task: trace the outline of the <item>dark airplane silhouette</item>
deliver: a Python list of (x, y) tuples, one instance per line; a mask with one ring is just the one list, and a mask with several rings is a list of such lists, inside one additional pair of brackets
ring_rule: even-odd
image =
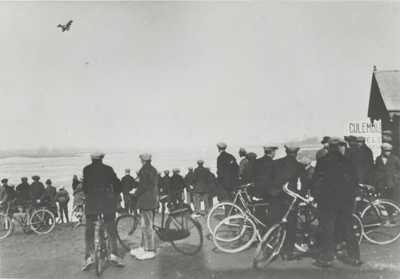
[(57, 27), (58, 29), (58, 27), (62, 28), (62, 32), (67, 31), (69, 31), (71, 25), (73, 21), (71, 19), (66, 25), (61, 25), (60, 23)]

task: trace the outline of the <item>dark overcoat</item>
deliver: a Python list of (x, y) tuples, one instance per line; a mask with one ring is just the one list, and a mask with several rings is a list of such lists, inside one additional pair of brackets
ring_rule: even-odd
[(149, 163), (145, 163), (138, 173), (139, 179), (139, 184), (136, 191), (135, 190), (134, 196), (137, 197), (137, 208), (146, 210), (153, 209), (157, 208), (158, 204), (158, 174), (156, 169)]
[(368, 159), (367, 155), (356, 143), (352, 143), (346, 150), (345, 152), (345, 156), (353, 163), (356, 169), (357, 173), (358, 183), (363, 183), (367, 176), (368, 166)]
[(30, 197), (30, 198), (32, 201), (41, 200), (45, 197), (46, 193), (44, 185), (40, 182), (36, 181), (31, 184), (29, 189)]
[(101, 160), (93, 160), (91, 165), (86, 166), (83, 170), (83, 178), (82, 187), (85, 194), (85, 215), (96, 214), (111, 214), (117, 212), (118, 197), (121, 192), (121, 183), (114, 171), (112, 167), (103, 164)]
[(12, 187), (8, 185), (3, 185), (4, 189), (6, 189), (7, 193), (7, 201), (13, 201), (16, 197), (16, 193), (13, 187)]
[[(400, 198), (399, 194), (400, 190), (400, 161), (398, 157), (391, 154), (388, 158), (386, 164), (383, 163), (382, 156), (378, 156), (376, 160), (375, 167), (375, 177), (376, 181), (375, 184), (378, 188), (381, 194), (386, 194), (385, 198), (389, 198), (396, 201), (396, 202), (400, 202)], [(389, 197), (387, 197), (389, 193)]]
[(216, 176), (210, 170), (208, 173), (209, 178), (208, 179), (208, 197), (209, 199), (214, 197), (217, 196), (218, 192)]
[(318, 204), (318, 208), (324, 208), (336, 210), (337, 209), (342, 209), (348, 211), (352, 211), (354, 206), (355, 194), (358, 188), (357, 175), (356, 169), (353, 163), (338, 150), (330, 150), (324, 157), (318, 160), (314, 171), (313, 177), (310, 183), (310, 189), (312, 196), (314, 196)]
[(273, 185), (273, 172), (272, 168), (273, 162), (274, 162), (272, 158), (266, 155), (256, 160), (254, 164), (255, 184), (255, 196), (259, 198), (264, 198), (271, 192)]
[(27, 182), (23, 182), (16, 187), (17, 199), (21, 202), (22, 202), (30, 200), (30, 186)]
[(183, 190), (186, 186), (186, 184), (182, 176), (177, 173), (175, 173), (171, 176), (170, 181), (170, 185), (169, 190), (175, 192), (182, 192)]
[(239, 184), (239, 177), (238, 175), (239, 167), (234, 156), (224, 151), (221, 151), (217, 159), (217, 178), (218, 182), (225, 190), (229, 191)]
[(189, 187), (194, 185), (194, 184), (193, 180), (194, 174), (193, 170), (189, 170), (189, 171), (184, 178), (186, 184), (186, 188), (187, 192), (194, 192), (192, 191), (194, 190)]
[(56, 188), (54, 186), (50, 185), (49, 185), (45, 188), (46, 192), (46, 195), (51, 198), (52, 203), (54, 206), (55, 202), (55, 199), (57, 192)]
[(210, 180), (209, 182), (210, 177), (209, 174), (209, 170), (205, 168), (201, 165), (199, 165), (194, 171), (194, 175), (193, 179), (194, 183), (194, 187), (193, 192), (196, 193), (208, 193), (209, 186)]
[(289, 189), (295, 191), (297, 188), (297, 184), (300, 174), (302, 168), (303, 168), (301, 164), (297, 161), (295, 157), (290, 155), (285, 156), (285, 157), (275, 160), (273, 164), (273, 185), (272, 189), (270, 193), (274, 196), (276, 196), (283, 191), (283, 186), (289, 181)]

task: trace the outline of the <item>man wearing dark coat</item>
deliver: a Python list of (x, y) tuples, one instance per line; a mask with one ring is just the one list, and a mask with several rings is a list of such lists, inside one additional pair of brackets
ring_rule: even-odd
[(135, 182), (134, 178), (130, 175), (130, 169), (125, 169), (125, 176), (121, 179), (122, 193), (123, 194), (125, 211), (127, 213), (134, 211), (132, 212), (136, 215), (137, 215), (136, 208), (134, 208), (133, 195), (129, 193), (135, 188)]
[(184, 178), (186, 185), (186, 190), (187, 196), (186, 194), (187, 204), (191, 206), (194, 202), (193, 191), (193, 184), (194, 186), (193, 179), (194, 174), (193, 169), (193, 167), (189, 167), (188, 169), (188, 173), (186, 174)]
[(35, 202), (39, 205), (43, 200), (46, 195), (46, 193), (44, 185), (40, 182), (39, 183), (40, 177), (36, 175), (35, 174), (32, 178), (34, 182), (30, 185), (30, 200)]
[(318, 219), (320, 231), (319, 243), (321, 250), (320, 257), (312, 264), (316, 267), (321, 268), (331, 268), (334, 257), (334, 232), (336, 224), (340, 227), (346, 241), (347, 257), (340, 259), (343, 263), (355, 266), (361, 265), (360, 255), (358, 243), (353, 228), (353, 218), (352, 214), (355, 200), (355, 195), (358, 188), (357, 174), (355, 166), (348, 158), (344, 156), (346, 142), (343, 139), (331, 137), (329, 141), (329, 152), (317, 162), (312, 180), (310, 184), (311, 195), (315, 197), (320, 214)]
[[(284, 192), (283, 191), (283, 186), (287, 183), (290, 190), (297, 192), (297, 184), (302, 167), (300, 163), (296, 161), (297, 154), (300, 148), (299, 146), (293, 143), (289, 143), (285, 145), (287, 156), (274, 161), (273, 168), (273, 175), (274, 179), (272, 188), (269, 194), (271, 194), (273, 198), (270, 203), (268, 215), (269, 223), (271, 226), (279, 221), (287, 211), (293, 198)], [(287, 234), (280, 253), (283, 259), (288, 261), (297, 259), (296, 258), (293, 253), (296, 236), (297, 210), (295, 209), (289, 213), (288, 218)]]
[(368, 163), (368, 159), (367, 155), (357, 144), (357, 139), (356, 137), (352, 135), (344, 138), (349, 142), (349, 146), (346, 150), (344, 155), (355, 165), (357, 172), (358, 183), (364, 183), (367, 177)]
[(5, 178), (1, 180), (1, 184), (2, 183), (4, 188), (7, 192), (7, 201), (9, 202), (13, 201), (16, 197), (16, 193), (13, 186), (8, 185), (8, 179)]
[(366, 153), (367, 163), (366, 161), (367, 168), (366, 172), (367, 172), (363, 183), (368, 184), (373, 184), (374, 182), (374, 159), (372, 150), (366, 145), (365, 141), (366, 141), (365, 137), (361, 136), (360, 136), (358, 137), (357, 138), (357, 143), (362, 150)]
[(171, 176), (169, 176), (170, 171), (168, 170), (164, 170), (164, 176), (162, 178), (162, 184), (161, 182), (162, 187), (162, 191), (164, 195), (168, 195), (168, 191), (170, 186), (170, 182)]
[(140, 260), (152, 259), (156, 257), (155, 248), (153, 223), (155, 211), (158, 205), (158, 174), (156, 169), (151, 164), (152, 154), (144, 153), (139, 156), (143, 165), (138, 175), (139, 177), (139, 184), (137, 189), (133, 195), (138, 198), (137, 206), (141, 214), (141, 221), (142, 237), (141, 242), (138, 248), (131, 249), (130, 254)]
[(239, 183), (239, 177), (238, 175), (239, 167), (234, 156), (226, 152), (227, 145), (222, 142), (217, 144), (219, 155), (217, 159), (217, 180), (219, 184), (218, 191), (219, 189), (220, 198), (223, 200), (232, 200), (230, 193)]
[(56, 205), (55, 202), (56, 193), (57, 193), (56, 187), (52, 186), (52, 182), (49, 178), (47, 181), (46, 179), (46, 186), (45, 190), (46, 192), (46, 196), (48, 196), (50, 198), (51, 202), (52, 205)]
[(323, 144), (323, 148), (317, 151), (316, 156), (316, 160), (318, 160), (322, 157), (326, 155), (328, 152), (328, 145), (329, 147), (328, 141), (330, 137), (328, 136), (324, 136), (322, 142), (321, 140), (321, 144)]
[(186, 184), (183, 178), (179, 173), (180, 173), (180, 169), (179, 168), (175, 168), (172, 170), (173, 174), (170, 179), (168, 194), (169, 196), (169, 202), (173, 204), (174, 206), (183, 204), (182, 193), (183, 195), (183, 190), (186, 186)]
[(21, 180), (22, 183), (20, 184), (16, 187), (16, 191), (18, 202), (19, 205), (23, 205), (25, 202), (30, 200), (30, 193), (29, 195), (30, 190), (30, 186), (27, 181), (28, 181), (28, 178), (26, 177), (22, 177)]
[(307, 157), (303, 157), (298, 159), (298, 161), (303, 167), (300, 172), (300, 176), (301, 188), (300, 192), (302, 196), (306, 196), (310, 188), (310, 182), (312, 179), (314, 172), (315, 168), (311, 165), (311, 161), (312, 160)]
[(118, 197), (121, 192), (121, 183), (114, 171), (112, 167), (103, 164), (102, 160), (105, 154), (101, 152), (95, 152), (90, 155), (92, 163), (83, 169), (83, 178), (82, 187), (85, 194), (85, 210), (86, 218), (85, 241), (86, 250), (85, 253), (85, 260), (82, 267), (82, 271), (88, 270), (94, 262), (94, 258), (93, 254), (94, 250), (94, 234), (95, 226), (94, 222), (98, 220), (98, 215), (103, 213), (104, 220), (108, 235), (110, 239), (111, 253), (109, 261), (117, 266), (122, 267), (125, 265), (118, 256), (117, 237), (116, 233), (117, 231), (115, 220), (115, 214), (117, 210)]
[(206, 214), (207, 213), (209, 209), (208, 197), (209, 179), (209, 171), (203, 166), (204, 162), (203, 160), (198, 160), (197, 162), (198, 166), (194, 171), (194, 179), (193, 177), (194, 185), (194, 189), (193, 189), (195, 205), (195, 211), (193, 215), (191, 216), (195, 217), (199, 217), (202, 215), (200, 214), (201, 208), (201, 203), (202, 199), (204, 202), (204, 206)]
[(375, 169), (376, 182), (375, 183), (382, 199), (389, 199), (393, 200), (398, 203), (400, 202), (400, 162), (398, 157), (392, 154), (393, 150), (393, 146), (388, 143), (383, 143), (381, 147), (382, 150), (382, 154), (376, 158)]
[(208, 192), (208, 198), (209, 208), (211, 209), (213, 206), (213, 198), (217, 196), (217, 182), (215, 174), (211, 172), (210, 168), (209, 167), (205, 168), (209, 171), (208, 176), (209, 174), (209, 180), (208, 178), (209, 183)]

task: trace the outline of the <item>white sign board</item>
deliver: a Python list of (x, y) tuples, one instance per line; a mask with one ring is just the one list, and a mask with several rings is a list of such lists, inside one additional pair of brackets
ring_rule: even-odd
[(374, 159), (381, 154), (381, 148), (382, 140), (381, 131), (382, 133), (381, 126), (381, 121), (374, 121), (374, 124), (368, 121), (353, 121), (351, 122), (347, 122), (345, 129), (345, 135), (349, 136), (350, 135), (357, 136), (355, 137), (361, 136), (365, 137), (366, 141), (365, 142), (368, 147), (373, 151)]

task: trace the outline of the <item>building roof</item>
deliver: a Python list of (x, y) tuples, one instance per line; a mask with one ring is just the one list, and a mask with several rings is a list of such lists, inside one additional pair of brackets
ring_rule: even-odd
[(368, 113), (368, 117), (372, 120), (378, 120), (388, 114), (391, 118), (395, 115), (400, 115), (400, 71), (398, 70), (386, 71), (374, 71), (372, 79), (370, 98)]

